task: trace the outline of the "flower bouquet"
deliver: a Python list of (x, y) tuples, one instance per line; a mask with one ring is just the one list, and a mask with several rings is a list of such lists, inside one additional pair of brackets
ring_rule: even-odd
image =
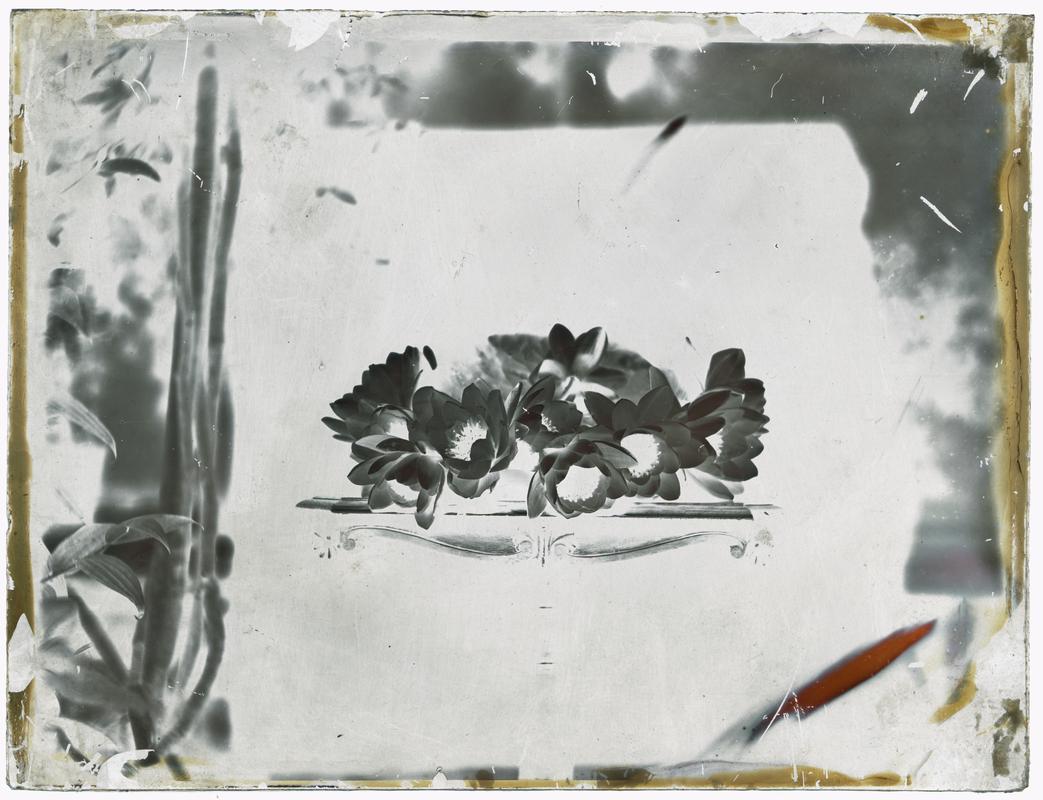
[(687, 402), (671, 376), (634, 352), (610, 345), (603, 329), (595, 327), (578, 336), (559, 323), (545, 337), (522, 335), (491, 336), (476, 365), (456, 372), (447, 393), (429, 386), (419, 387), (422, 359), (434, 370), (438, 366), (429, 346), (389, 354), (384, 364), (371, 364), (352, 391), (330, 404), (335, 416), (322, 419), (337, 439), (349, 443), (356, 464), (347, 478), (362, 490), (360, 500), (372, 512), (395, 507), (413, 509), (418, 525), (430, 529), (445, 489), (470, 500), (495, 491), (504, 472), (521, 468), (531, 472), (524, 504), (530, 518), (552, 511), (566, 518), (595, 513), (623, 497), (678, 501), (681, 476), (691, 477), (717, 498), (731, 501), (743, 482), (758, 475), (754, 460), (763, 448), (761, 437), (766, 431), (764, 382), (745, 376), (745, 357), (742, 349), (721, 350), (711, 358), (702, 392)]

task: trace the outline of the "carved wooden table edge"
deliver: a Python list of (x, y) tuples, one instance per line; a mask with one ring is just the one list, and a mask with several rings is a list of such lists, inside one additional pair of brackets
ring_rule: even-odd
[[(607, 509), (593, 516), (603, 518), (717, 519), (738, 519), (753, 520), (754, 512), (776, 510), (776, 506), (769, 504), (746, 504), (734, 502), (698, 503), (671, 501), (644, 501), (619, 511)], [(329, 511), (336, 514), (380, 514), (371, 510), (364, 498), (346, 498), (314, 497), (300, 501), (297, 508)], [(441, 516), (497, 517), (510, 516), (527, 516), (527, 507), (524, 500), (512, 501), (500, 501), (495, 508), (472, 511), (451, 508), (438, 511)], [(555, 514), (544, 512), (543, 517), (555, 518)]]
[[(515, 535), (474, 535), (430, 532), (385, 523), (389, 518), (400, 517), (404, 525), (410, 524), (408, 515), (373, 512), (363, 498), (337, 498), (315, 497), (297, 503), (299, 508), (325, 511), (348, 516), (370, 517), (372, 521), (353, 525), (340, 532), (342, 549), (350, 550), (355, 547), (358, 534), (363, 533), (434, 547), (459, 556), (485, 558), (537, 559), (542, 566), (552, 557), (613, 561), (632, 558), (714, 539), (730, 540), (729, 551), (734, 558), (745, 555), (748, 539), (724, 530), (701, 530), (635, 540), (582, 540), (573, 533), (535, 529)], [(752, 521), (755, 513), (773, 510), (777, 507), (769, 504), (747, 505), (733, 502), (709, 503), (688, 503), (645, 501), (621, 511), (593, 515), (607, 519), (642, 518), (646, 519)], [(480, 518), (515, 517), (528, 515), (524, 501), (503, 501), (494, 508), (473, 512), (448, 508), (440, 513), (445, 516)], [(561, 519), (548, 513), (539, 519)]]

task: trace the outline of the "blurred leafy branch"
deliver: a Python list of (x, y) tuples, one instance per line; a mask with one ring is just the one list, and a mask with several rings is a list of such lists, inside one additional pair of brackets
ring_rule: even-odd
[[(239, 195), (242, 165), (239, 131), (233, 110), (229, 112), (224, 143), (218, 147), (218, 76), (209, 64), (198, 73), (193, 147), (176, 195), (177, 245), (168, 266), (175, 306), (174, 334), (160, 470), (158, 512), (138, 515), (116, 524), (101, 522), (81, 524), (52, 546), (42, 593), (43, 637), (38, 653), (42, 675), (57, 695), (60, 717), (102, 733), (117, 751), (150, 750), (144, 766), (164, 761), (178, 780), (189, 777), (175, 750), (205, 717), (212, 745), (223, 746), (229, 729), (227, 703), (209, 696), (224, 654), (226, 601), (221, 597), (220, 580), (230, 571), (231, 539), (218, 535), (220, 503), (227, 491), (232, 459), (232, 406), (223, 359), (229, 256)], [(81, 272), (63, 268), (52, 272), (47, 338), (49, 350), (61, 347), (74, 365), (90, 353), (98, 321), (113, 322), (98, 308)], [(146, 145), (119, 142), (66, 148), (80, 153), (64, 162), (52, 157), (48, 170), (90, 167), (76, 182), (93, 173), (104, 179), (109, 197), (120, 174), (161, 182), (161, 174), (146, 158), (170, 163), (170, 149), (163, 144), (146, 156)], [(154, 102), (148, 90), (152, 53), (142, 71), (127, 74), (121, 64), (142, 45), (120, 42), (90, 76), (110, 75), (79, 102), (97, 106), (104, 116), (102, 130), (112, 127), (133, 98)], [(47, 413), (68, 419), (78, 430), (106, 445), (117, 456), (116, 439), (95, 412), (71, 394), (52, 397)], [(117, 644), (128, 625), (116, 615), (100, 615), (87, 603), (91, 585), (106, 587), (131, 601), (136, 609), (127, 657)], [(59, 748), (80, 762), (84, 752), (61, 727), (55, 726)], [(151, 302), (120, 285), (121, 300), (130, 307)], [(62, 231), (53, 226), (48, 238), (56, 247)], [(129, 331), (117, 326), (108, 333), (116, 341)], [(74, 646), (85, 634), (87, 645)]]

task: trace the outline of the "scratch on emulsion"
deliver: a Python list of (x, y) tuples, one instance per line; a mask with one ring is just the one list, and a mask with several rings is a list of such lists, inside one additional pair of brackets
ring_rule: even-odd
[(967, 97), (979, 81), (984, 77), (985, 73), (984, 69), (979, 69), (972, 80), (967, 88), (963, 97), (963, 100), (966, 101)]
[(956, 226), (941, 212), (939, 208), (923, 196), (920, 196), (921, 201), (944, 223), (958, 233), (962, 233), (962, 231)]
[(909, 110), (910, 115), (914, 114), (920, 104), (927, 96), (928, 92), (924, 89), (920, 89), (913, 100)]
[(925, 41), (924, 37), (917, 27), (902, 17), (897, 15), (891, 15), (906, 26), (913, 32), (914, 32), (921, 41)]
[(775, 89), (781, 82), (784, 76), (784, 73), (781, 73), (779, 77), (771, 87), (769, 95), (770, 99), (773, 99)]

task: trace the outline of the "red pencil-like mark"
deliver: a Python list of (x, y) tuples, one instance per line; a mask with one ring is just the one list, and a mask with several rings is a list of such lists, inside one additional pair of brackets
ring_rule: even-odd
[(907, 650), (928, 635), (935, 627), (936, 619), (920, 625), (898, 630), (879, 641), (851, 654), (826, 670), (811, 681), (790, 693), (774, 713), (766, 714), (751, 731), (750, 741), (764, 733), (778, 717), (796, 712), (805, 717), (814, 711), (858, 686), (876, 675), (892, 663)]

